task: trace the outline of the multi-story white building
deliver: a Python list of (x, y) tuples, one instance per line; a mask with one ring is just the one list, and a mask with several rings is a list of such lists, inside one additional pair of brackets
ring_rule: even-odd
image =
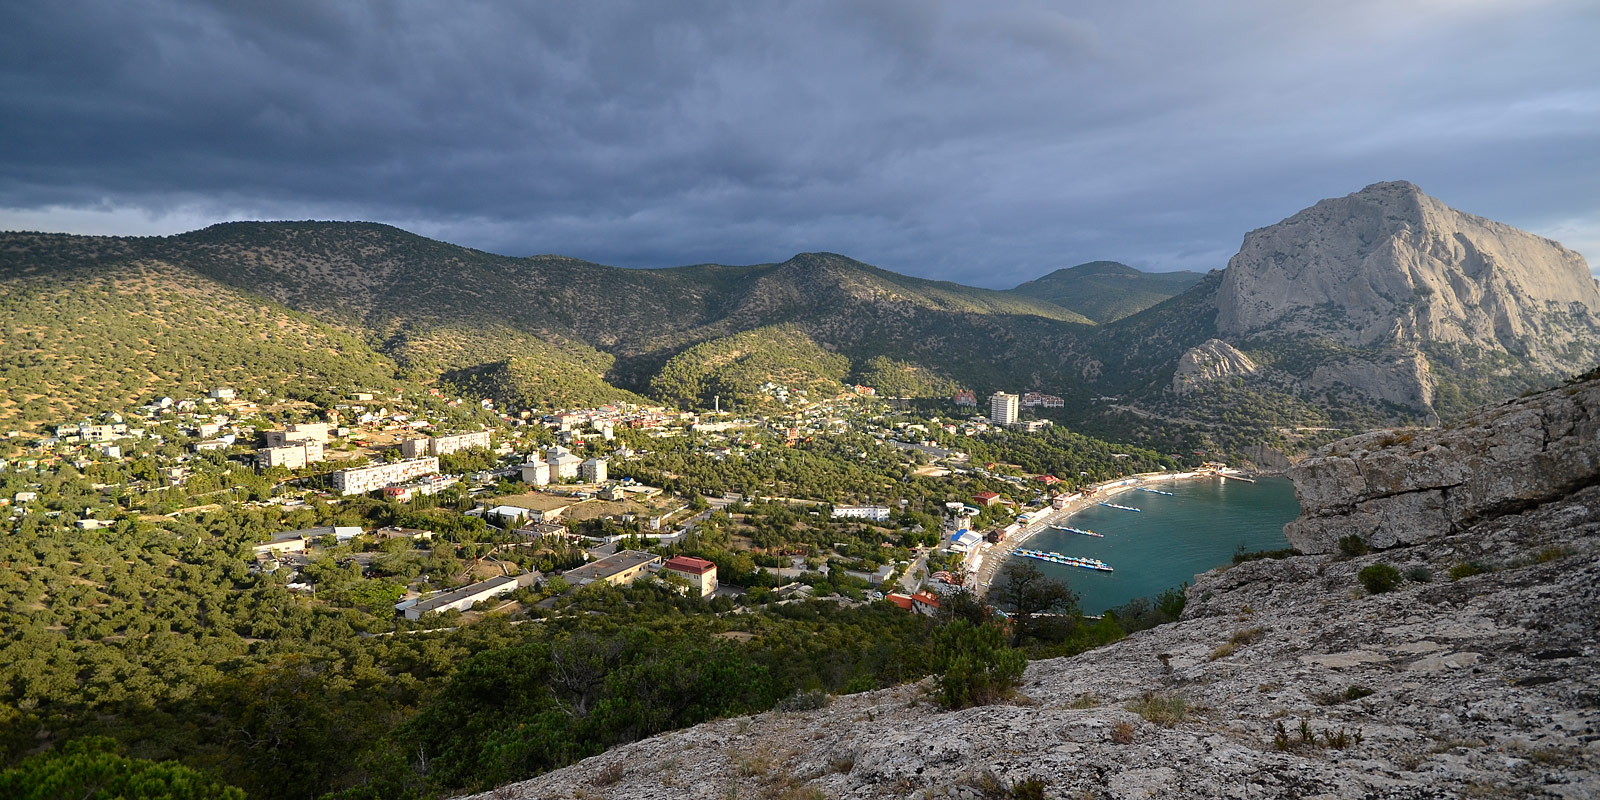
[(332, 484), (334, 490), (345, 496), (362, 494), (439, 472), (439, 460), (435, 457), (428, 457), (342, 470), (332, 473)]
[(1019, 404), (1019, 395), (1002, 392), (997, 392), (990, 397), (990, 421), (997, 425), (1009, 426), (1015, 424), (1018, 418)]
[(608, 462), (604, 459), (592, 458), (581, 463), (580, 474), (582, 480), (589, 483), (600, 483), (608, 480)]
[(551, 478), (551, 469), (548, 463), (531, 458), (527, 463), (523, 464), (520, 469), (522, 480), (526, 483), (537, 486), (549, 485)]
[(550, 448), (546, 454), (546, 461), (550, 468), (552, 480), (577, 477), (579, 466), (583, 461), (566, 448), (558, 445)]
[(891, 508), (878, 506), (837, 506), (832, 509), (832, 518), (854, 518), (865, 519), (876, 522), (885, 522), (890, 518)]
[(322, 444), (315, 439), (299, 440), (278, 446), (271, 446), (257, 450), (260, 465), (266, 467), (284, 467), (290, 469), (298, 469), (323, 460), (324, 453)]
[(490, 448), (491, 431), (480, 431), (433, 437), (422, 437), (407, 440), (401, 443), (401, 454), (407, 458), (417, 458), (429, 455), (436, 457), (475, 447)]
[(491, 445), (491, 432), (487, 430), (432, 437), (429, 454), (435, 456), (440, 456), (466, 449), (477, 447), (488, 449)]
[(1064, 408), (1064, 401), (1062, 397), (1036, 392), (1028, 392), (1022, 396), (1021, 403), (1022, 407)]
[(330, 427), (327, 423), (301, 423), (287, 426), (285, 430), (265, 431), (266, 447), (258, 450), (259, 463), (263, 466), (270, 467), (282, 466), (291, 469), (297, 469), (323, 460)]

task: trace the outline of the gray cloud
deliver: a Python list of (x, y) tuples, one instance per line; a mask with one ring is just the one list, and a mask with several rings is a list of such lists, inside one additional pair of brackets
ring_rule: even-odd
[(117, 3), (59, 2), (0, 12), (0, 225), (107, 233), (168, 233), (237, 217), (379, 219), (454, 242), (511, 254), (553, 252), (630, 266), (773, 261), (802, 250), (833, 250), (902, 272), (1003, 287), (1079, 261), (1111, 257), (1149, 269), (1220, 268), (1248, 230), (1378, 180), (1408, 178), (1452, 205), (1590, 248), (1600, 246), (1600, 49), (1600, 14), (1590, 2), (1181, 3), (973, 4), (919, 0), (813, 3), (192, 3), (148, 1)]

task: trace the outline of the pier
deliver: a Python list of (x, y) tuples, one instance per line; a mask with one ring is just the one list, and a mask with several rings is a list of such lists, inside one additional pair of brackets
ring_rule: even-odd
[(1140, 512), (1142, 509), (1125, 506), (1108, 502), (1099, 502), (1098, 504), (1102, 506), (1122, 510), (1136, 512)]
[(1105, 562), (1098, 559), (1070, 556), (1050, 551), (1043, 551), (1024, 549), (1018, 549), (1014, 554), (1021, 556), (1058, 564), (1099, 571), (1112, 572), (1113, 568)]

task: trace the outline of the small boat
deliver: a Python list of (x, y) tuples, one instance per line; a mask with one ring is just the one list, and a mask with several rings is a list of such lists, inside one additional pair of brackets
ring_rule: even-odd
[(1099, 505), (1116, 509), (1137, 512), (1141, 511), (1141, 509), (1126, 506), (1107, 502), (1100, 502)]
[(1104, 535), (1088, 530), (1069, 526), (1051, 525), (1052, 528), (1077, 534), (1100, 538), (1104, 538)]

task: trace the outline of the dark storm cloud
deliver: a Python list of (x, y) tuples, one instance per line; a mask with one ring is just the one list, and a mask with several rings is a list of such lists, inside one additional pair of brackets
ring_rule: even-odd
[(448, 240), (509, 254), (555, 252), (629, 266), (776, 261), (800, 250), (833, 250), (903, 272), (1003, 286), (1079, 261), (1109, 257), (1153, 269), (1221, 267), (1246, 231), (1377, 180), (1407, 178), (1455, 206), (1555, 236), (1580, 249), (1600, 249), (1600, 91), (1594, 84), (1600, 16), (1589, 3), (1467, 2), (974, 4), (925, 0), (815, 3), (327, 3), (53, 2), (0, 15), (0, 226), (129, 233), (174, 232), (225, 218), (353, 218), (382, 220)]

